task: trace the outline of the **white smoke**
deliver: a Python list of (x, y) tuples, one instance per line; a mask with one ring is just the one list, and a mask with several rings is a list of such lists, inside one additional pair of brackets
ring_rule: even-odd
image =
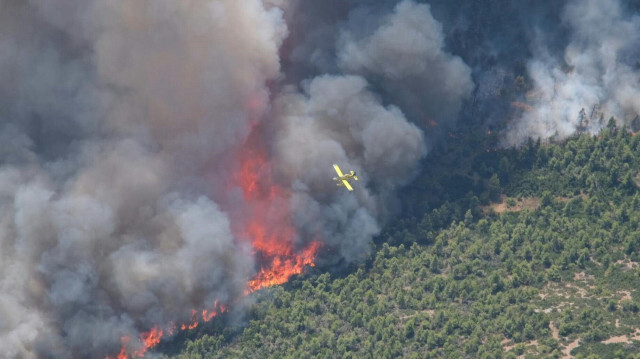
[(607, 1), (589, 0), (568, 2), (561, 18), (571, 30), (571, 41), (565, 50), (563, 60), (559, 61), (543, 47), (534, 49), (536, 57), (529, 62), (528, 71), (534, 83), (534, 88), (529, 95), (533, 108), (512, 124), (507, 132), (506, 144), (517, 145), (529, 137), (546, 139), (550, 138), (563, 139), (580, 130), (598, 132), (612, 115), (618, 121), (628, 124), (640, 114), (640, 74), (637, 63), (640, 45), (640, 17), (626, 14), (618, 0)]

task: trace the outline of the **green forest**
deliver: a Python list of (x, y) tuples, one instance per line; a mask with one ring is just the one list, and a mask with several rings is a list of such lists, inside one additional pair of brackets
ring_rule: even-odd
[(496, 136), (484, 130), (466, 133), (451, 133), (449, 143), (429, 154), (417, 179), (401, 193), (403, 214), (387, 224), (374, 243), (369, 261), (334, 271), (321, 267), (313, 268), (282, 286), (272, 287), (253, 294), (255, 303), (240, 324), (225, 315), (194, 331), (182, 335), (160, 347), (166, 358), (183, 359), (220, 358), (500, 358), (560, 358), (571, 355), (577, 358), (640, 358), (640, 261), (640, 197), (637, 178), (640, 170), (640, 138), (611, 121), (598, 135), (579, 134), (561, 143), (530, 142), (516, 149), (499, 149)]

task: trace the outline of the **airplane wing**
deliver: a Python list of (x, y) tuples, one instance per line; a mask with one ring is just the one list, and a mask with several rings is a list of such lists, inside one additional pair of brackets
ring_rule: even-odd
[(340, 169), (337, 164), (333, 164), (333, 166), (339, 177), (342, 177), (343, 175)]
[(351, 185), (350, 185), (348, 181), (344, 180), (342, 180), (342, 182), (346, 188), (350, 191), (353, 191), (353, 189)]

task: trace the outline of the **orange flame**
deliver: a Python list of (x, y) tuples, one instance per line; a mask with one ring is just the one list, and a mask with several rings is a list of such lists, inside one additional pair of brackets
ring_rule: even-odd
[(314, 260), (321, 242), (313, 241), (300, 251), (296, 251), (294, 247), (296, 234), (292, 222), (290, 205), (288, 201), (290, 193), (273, 183), (271, 171), (265, 151), (259, 149), (259, 138), (255, 138), (255, 128), (247, 143), (254, 146), (245, 146), (240, 155), (240, 170), (234, 180), (241, 188), (248, 206), (247, 221), (240, 231), (240, 237), (249, 238), (254, 250), (258, 255), (261, 266), (258, 272), (248, 284), (247, 294), (269, 286), (277, 285), (287, 282), (291, 276), (301, 273), (306, 265), (314, 266)]
[(219, 304), (218, 301), (215, 301), (214, 306), (215, 310), (208, 310), (204, 309), (202, 312), (202, 318), (204, 322), (208, 322), (220, 313), (223, 313), (227, 311), (227, 307), (223, 304)]
[(144, 347), (134, 352), (134, 356), (143, 357), (146, 352), (151, 348), (159, 344), (164, 334), (163, 330), (159, 329), (158, 327), (154, 327), (149, 331), (141, 334), (140, 338)]
[(314, 241), (297, 256), (289, 253), (277, 253), (273, 256), (270, 267), (262, 268), (256, 275), (253, 280), (249, 281), (249, 287), (248, 292), (256, 291), (262, 288), (285, 283), (293, 275), (301, 273), (305, 265), (314, 266), (314, 261), (315, 255), (320, 245), (319, 242)]
[[(245, 295), (263, 288), (287, 282), (291, 276), (302, 273), (306, 265), (314, 266), (314, 260), (321, 243), (317, 241), (313, 241), (297, 252), (294, 244), (296, 232), (292, 222), (289, 201), (290, 193), (273, 183), (271, 171), (265, 150), (261, 150), (259, 135), (254, 125), (253, 131), (240, 153), (240, 171), (232, 177), (233, 183), (241, 188), (247, 207), (247, 213), (241, 226), (235, 229), (237, 237), (248, 239), (251, 243), (261, 268), (249, 282)], [(105, 359), (118, 359), (141, 358), (152, 348), (158, 345), (165, 333), (162, 329), (156, 326), (147, 332), (143, 332), (138, 338), (142, 347), (131, 352), (131, 357), (126, 352), (131, 337), (126, 336), (121, 339), (122, 349), (116, 357), (109, 357)], [(179, 328), (184, 331), (194, 329), (199, 325), (199, 321), (207, 322), (219, 314), (227, 311), (227, 307), (215, 301), (213, 309), (200, 312), (193, 310), (190, 322), (181, 324)], [(166, 332), (172, 336), (177, 325), (170, 324)]]
[(128, 357), (126, 353), (126, 345), (127, 347), (129, 340), (130, 342), (130, 338), (129, 336), (125, 336), (121, 338), (121, 342), (122, 344), (121, 349), (118, 355), (114, 357), (111, 357), (107, 356), (106, 359), (128, 359)]
[(183, 331), (188, 329), (189, 330), (195, 329), (198, 325), (198, 321), (196, 317), (197, 313), (197, 311), (196, 310), (192, 310), (191, 323), (189, 324), (182, 324), (180, 328), (183, 330)]
[[(130, 341), (130, 336), (125, 336), (121, 338), (121, 349), (118, 355), (114, 357), (107, 356), (106, 359), (118, 359), (141, 358), (151, 349), (158, 345), (164, 336), (165, 331), (157, 326), (148, 331), (141, 333), (139, 337), (139, 340), (142, 346), (140, 349), (134, 350), (132, 351), (130, 357), (127, 353), (127, 348)], [(202, 321), (207, 322), (220, 313), (223, 313), (227, 311), (227, 306), (220, 304), (216, 301), (214, 305), (214, 309), (201, 311)], [(199, 324), (198, 311), (193, 310), (192, 315), (191, 322), (187, 324), (182, 324), (180, 327), (181, 330), (191, 330), (196, 328)], [(170, 324), (166, 331), (169, 335), (173, 335), (176, 329), (176, 324)]]

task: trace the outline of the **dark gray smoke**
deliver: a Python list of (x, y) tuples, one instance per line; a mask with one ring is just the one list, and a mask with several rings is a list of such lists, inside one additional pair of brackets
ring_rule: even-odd
[[(384, 204), (387, 195), (411, 176), (419, 160), (425, 153), (424, 137), (420, 129), (408, 121), (397, 107), (383, 107), (376, 96), (367, 89), (367, 83), (363, 78), (354, 76), (323, 76), (306, 83), (304, 94), (284, 91), (276, 101), (279, 133), (276, 143), (276, 162), (291, 181), (295, 192), (293, 203), (296, 225), (311, 238), (317, 233), (329, 244), (337, 249), (347, 261), (359, 260), (368, 254), (370, 241), (379, 230), (379, 221), (385, 217)], [(334, 175), (332, 163), (339, 164), (344, 171), (354, 170), (361, 180), (352, 184), (358, 191), (349, 194), (330, 180)]]
[(402, 1), (393, 9), (393, 13), (383, 18), (378, 27), (369, 32), (362, 33), (362, 22), (368, 21), (367, 17), (353, 15), (340, 39), (338, 53), (338, 65), (345, 72), (362, 74), (371, 78), (391, 102), (401, 106), (413, 121), (426, 125), (431, 121), (444, 122), (455, 122), (463, 100), (468, 98), (473, 88), (470, 69), (461, 59), (444, 51), (444, 37), (441, 24), (432, 17), (429, 5), (415, 3), (411, 1)]
[[(279, 210), (288, 200), (299, 246), (320, 239), (331, 261), (354, 262), (368, 256), (371, 239), (394, 213), (396, 192), (419, 172), (419, 164), (443, 130), (489, 124), (505, 130), (505, 144), (518, 144), (528, 137), (563, 138), (577, 131), (596, 131), (609, 116), (632, 125), (640, 112), (638, 91), (639, 19), (628, 1), (432, 1), (429, 5), (415, 1), (191, 0), (67, 0), (0, 0), (0, 297), (0, 347), (7, 358), (95, 358), (118, 352), (122, 336), (130, 336), (129, 352), (138, 348), (137, 334), (156, 325), (189, 321), (192, 309), (212, 308), (214, 301), (238, 302), (257, 266), (251, 249), (236, 233), (247, 202), (234, 183), (242, 146), (254, 146), (250, 133), (257, 128), (276, 181), (292, 195), (275, 199)], [(361, 177), (351, 194), (331, 181), (333, 162)]]
[(287, 31), (278, 9), (266, 10), (260, 1), (20, 1), (4, 0), (0, 2), (0, 180), (0, 347), (5, 358), (95, 358), (118, 352), (122, 335), (132, 337), (130, 350), (136, 349), (138, 332), (159, 325), (189, 321), (191, 309), (212, 308), (215, 301), (229, 302), (241, 296), (254, 267), (250, 250), (234, 240), (228, 215), (215, 201), (229, 175), (222, 158), (245, 140), (253, 121), (260, 119), (269, 98), (266, 82), (279, 76), (278, 48)]
[[(314, 11), (319, 17), (307, 19), (317, 27), (300, 37), (302, 41), (293, 43), (290, 53), (292, 63), (302, 62), (304, 71), (292, 71), (295, 77), (307, 71), (309, 77), (296, 86), (286, 86), (276, 99), (274, 116), (278, 130), (274, 142), (276, 164), (294, 190), (293, 206), (294, 220), (304, 239), (319, 236), (347, 262), (360, 260), (368, 256), (372, 238), (393, 212), (393, 195), (399, 186), (408, 183), (418, 169), (418, 164), (430, 146), (422, 129), (442, 123), (445, 127), (455, 122), (463, 100), (469, 96), (472, 89), (471, 72), (461, 59), (445, 51), (442, 27), (431, 15), (429, 6), (411, 1), (403, 1), (393, 6), (382, 4), (372, 7), (357, 2), (338, 4), (331, 3), (310, 5), (308, 10), (301, 1), (289, 4), (307, 15)], [(337, 191), (334, 183), (327, 180), (334, 176), (331, 163), (338, 163), (344, 171), (354, 170), (362, 180), (354, 182), (355, 192)]]
[[(268, 147), (276, 176), (292, 188), (293, 219), (302, 240), (320, 239), (350, 262), (367, 255), (369, 243), (388, 214), (384, 202), (417, 171), (417, 161), (427, 152), (423, 133), (395, 104), (384, 104), (365, 77), (347, 75), (346, 71), (385, 78), (378, 70), (349, 65), (350, 54), (341, 55), (345, 75), (309, 77), (301, 91), (285, 87), (275, 97), (272, 114), (265, 116), (271, 106), (269, 84), (281, 79), (279, 52), (289, 31), (282, 14), (295, 8), (294, 3), (250, 1), (5, 1), (0, 2), (0, 138), (3, 144), (0, 154), (0, 261), (0, 345), (6, 358), (52, 358), (101, 357), (118, 352), (123, 336), (131, 337), (127, 351), (139, 349), (138, 334), (155, 326), (189, 321), (192, 309), (212, 308), (215, 300), (228, 303), (240, 299), (255, 268), (251, 250), (234, 236), (234, 222), (243, 207), (231, 186), (239, 152), (255, 123), (270, 118), (265, 127), (274, 133)], [(426, 7), (419, 6), (418, 18), (403, 18), (402, 11), (382, 12), (366, 37), (369, 44), (391, 40), (375, 38), (387, 21), (421, 38), (443, 35)], [(441, 76), (466, 77), (460, 61), (443, 52), (441, 40), (426, 44), (419, 56), (448, 72)], [(357, 171), (361, 178), (355, 194), (347, 195), (332, 182), (332, 162)], [(452, 102), (453, 112), (465, 89), (439, 99)], [(430, 81), (423, 66), (416, 63), (419, 75)], [(430, 27), (413, 29), (420, 20), (431, 22)]]

